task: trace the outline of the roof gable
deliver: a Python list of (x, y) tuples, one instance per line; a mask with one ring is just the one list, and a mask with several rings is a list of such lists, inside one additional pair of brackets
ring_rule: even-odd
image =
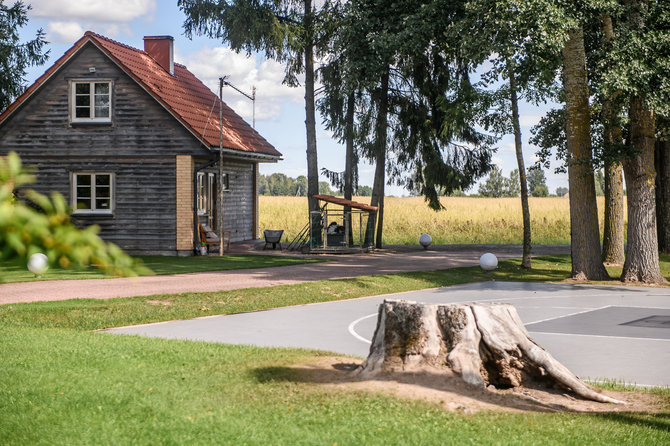
[(217, 96), (181, 64), (174, 64), (174, 77), (145, 52), (88, 31), (32, 85), (11, 105), (0, 116), (0, 124), (29, 97), (52, 76), (87, 43), (91, 42), (118, 65), (127, 74), (141, 86), (197, 138), (209, 147), (219, 147), (219, 105), (223, 115), (223, 146), (228, 149), (254, 154), (279, 158), (281, 154), (227, 105), (219, 101)]

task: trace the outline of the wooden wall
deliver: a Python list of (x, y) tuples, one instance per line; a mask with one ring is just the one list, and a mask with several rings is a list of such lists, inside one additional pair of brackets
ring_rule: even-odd
[[(19, 153), (25, 164), (37, 167), (37, 184), (33, 187), (40, 192), (58, 191), (70, 200), (70, 172), (84, 170), (114, 172), (116, 181), (115, 210), (113, 216), (77, 216), (82, 224), (99, 224), (103, 239), (116, 243), (131, 253), (176, 254), (176, 171), (175, 156), (190, 155), (197, 157), (196, 166), (213, 157), (207, 149), (157, 102), (90, 42), (61, 69), (0, 127), (0, 156), (12, 150)], [(112, 79), (112, 124), (70, 124), (68, 112), (68, 82), (73, 79)], [(227, 214), (226, 229), (233, 230), (233, 240), (251, 239), (252, 188), (250, 182), (253, 163), (235, 163), (230, 166), (232, 191), (228, 195), (230, 202), (226, 207), (236, 212)], [(89, 67), (95, 67), (95, 73), (89, 73)]]
[[(227, 159), (224, 155), (224, 173), (229, 174), (229, 191), (224, 192), (224, 229), (231, 230), (231, 241), (238, 241), (249, 240), (253, 238), (254, 211), (253, 180), (254, 182), (254, 164), (241, 162)], [(209, 172), (218, 173), (217, 167), (205, 169), (205, 172)]]

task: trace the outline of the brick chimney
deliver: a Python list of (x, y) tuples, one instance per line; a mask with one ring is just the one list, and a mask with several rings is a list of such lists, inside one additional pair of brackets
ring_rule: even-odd
[(174, 39), (172, 36), (144, 36), (144, 51), (153, 58), (162, 67), (172, 75), (174, 74), (173, 43)]

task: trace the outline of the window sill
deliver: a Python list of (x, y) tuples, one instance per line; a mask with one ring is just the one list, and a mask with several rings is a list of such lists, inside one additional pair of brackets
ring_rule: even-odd
[(81, 210), (77, 210), (72, 213), (73, 216), (80, 217), (95, 217), (112, 218), (115, 216), (114, 215), (113, 211), (91, 211)]
[(111, 120), (109, 121), (72, 121), (70, 122), (70, 126), (74, 127), (85, 126), (112, 126), (113, 122)]

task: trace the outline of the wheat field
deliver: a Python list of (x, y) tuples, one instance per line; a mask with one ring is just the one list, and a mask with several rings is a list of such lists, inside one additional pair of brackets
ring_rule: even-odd
[[(385, 203), (383, 239), (385, 245), (401, 245), (416, 244), (420, 233), (427, 233), (432, 236), (434, 244), (522, 244), (522, 219), (520, 198), (442, 197), (441, 201), (445, 209), (437, 212), (430, 209), (421, 197), (386, 197)], [(569, 201), (567, 197), (551, 197), (537, 198), (531, 197), (529, 201), (531, 218), (532, 244), (570, 244)], [(305, 197), (282, 197), (260, 196), (259, 220), (261, 233), (265, 229), (285, 229), (285, 240), (291, 241), (307, 223), (307, 202)], [(598, 197), (598, 208), (602, 234), (604, 197)], [(369, 204), (369, 197), (357, 197), (355, 201)]]

